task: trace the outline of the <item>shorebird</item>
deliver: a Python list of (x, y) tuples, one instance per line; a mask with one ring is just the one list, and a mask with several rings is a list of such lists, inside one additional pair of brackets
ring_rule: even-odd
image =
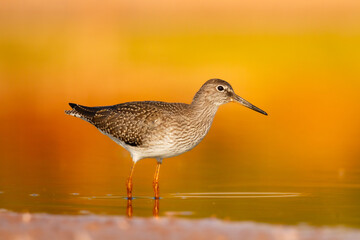
[(161, 164), (164, 158), (168, 158), (176, 156), (186, 152), (198, 145), (208, 132), (212, 124), (215, 115), (220, 105), (231, 102), (236, 102), (245, 106), (262, 114), (267, 115), (267, 113), (235, 94), (234, 90), (228, 82), (220, 79), (210, 79), (202, 85), (200, 89), (195, 95), (191, 104), (179, 103), (171, 103), (155, 101), (146, 101), (128, 102), (110, 106), (87, 107), (78, 104), (70, 103), (72, 110), (66, 110), (65, 113), (82, 119), (92, 124), (101, 132), (109, 137), (128, 151), (131, 155), (133, 162), (129, 176), (126, 182), (127, 192), (128, 199), (132, 199), (132, 189), (133, 187), (132, 178), (135, 165), (139, 160), (146, 158), (156, 158), (157, 164), (153, 180), (153, 186), (155, 199), (159, 199), (159, 173)]

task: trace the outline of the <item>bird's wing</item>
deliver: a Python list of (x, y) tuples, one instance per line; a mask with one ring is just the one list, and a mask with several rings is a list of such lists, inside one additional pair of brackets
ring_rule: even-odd
[(137, 146), (141, 146), (145, 144), (149, 132), (158, 126), (160, 117), (160, 109), (156, 106), (144, 103), (124, 103), (117, 105), (106, 107), (97, 111), (93, 118), (91, 119), (91, 123), (97, 127), (98, 129), (107, 134), (118, 139), (128, 145), (136, 147)]

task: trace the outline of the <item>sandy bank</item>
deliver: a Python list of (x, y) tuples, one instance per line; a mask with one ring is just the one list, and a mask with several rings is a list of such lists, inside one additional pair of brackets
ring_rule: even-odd
[(84, 240), (99, 239), (103, 240), (110, 239), (223, 239), (266, 240), (325, 240), (329, 239), (334, 240), (353, 240), (360, 239), (360, 230), (338, 227), (334, 228), (302, 226), (288, 226), (264, 224), (249, 222), (229, 222), (212, 219), (192, 220), (172, 218), (139, 218), (135, 217), (131, 219), (124, 217), (90, 215), (82, 216), (42, 214), (24, 214), (8, 212), (0, 213), (0, 239), (33, 240), (50, 240), (65, 239)]

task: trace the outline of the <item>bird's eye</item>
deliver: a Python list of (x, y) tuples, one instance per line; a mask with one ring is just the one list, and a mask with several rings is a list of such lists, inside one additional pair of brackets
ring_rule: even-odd
[(224, 90), (224, 87), (220, 85), (221, 86), (217, 86), (217, 90), (221, 92)]

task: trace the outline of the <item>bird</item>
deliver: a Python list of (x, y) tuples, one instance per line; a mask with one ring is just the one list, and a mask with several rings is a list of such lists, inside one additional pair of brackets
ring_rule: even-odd
[(127, 102), (115, 105), (90, 107), (73, 103), (69, 103), (71, 110), (65, 110), (66, 114), (79, 118), (88, 122), (93, 125), (102, 133), (106, 135), (129, 152), (133, 161), (126, 183), (127, 193), (127, 199), (132, 199), (133, 187), (132, 179), (135, 165), (139, 160), (146, 158), (155, 158), (157, 163), (153, 181), (154, 198), (159, 200), (159, 177), (160, 167), (164, 158), (168, 158), (176, 156), (189, 151), (199, 144), (207, 134), (212, 124), (215, 115), (219, 107), (224, 104), (231, 102), (239, 103), (244, 106), (264, 115), (268, 115), (267, 113), (236, 94), (230, 84), (224, 80), (215, 78), (206, 81), (196, 93), (190, 104), (182, 103), (172, 103), (157, 101), (141, 101)]

